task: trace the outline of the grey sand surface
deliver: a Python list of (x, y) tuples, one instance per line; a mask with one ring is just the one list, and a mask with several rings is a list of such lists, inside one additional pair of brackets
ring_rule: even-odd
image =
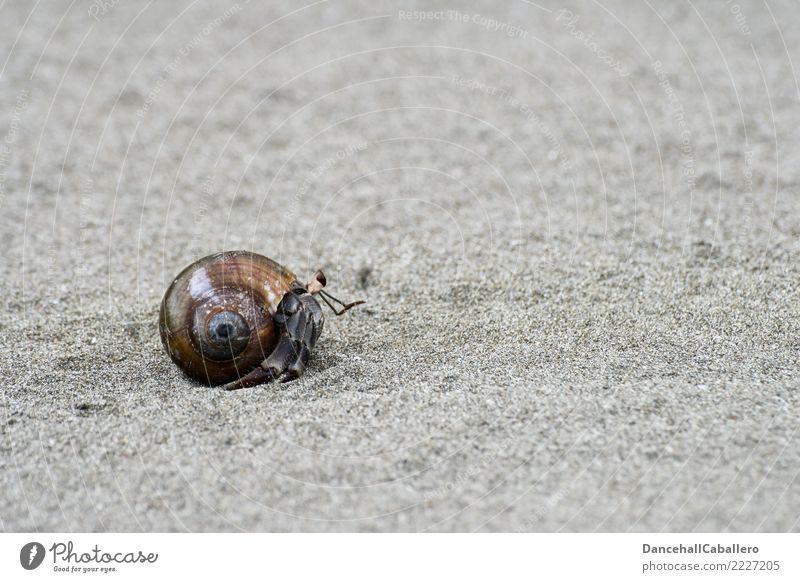
[[(351, 531), (797, 531), (800, 512), (798, 413), (800, 164), (798, 4), (742, 2), (736, 15), (727, 3), (479, 3), (451, 5), (354, 2), (203, 3), (91, 3), (5, 2), (0, 40), (0, 186), (0, 298), (0, 530), (11, 531)], [(247, 249), (268, 255), (305, 277), (322, 267), (335, 295), (369, 302), (341, 318), (330, 317), (306, 375), (294, 383), (230, 394), (195, 384), (171, 364), (158, 339), (157, 308), (169, 281), (192, 260), (223, 249)], [(412, 10), (444, 10), (423, 21)]]

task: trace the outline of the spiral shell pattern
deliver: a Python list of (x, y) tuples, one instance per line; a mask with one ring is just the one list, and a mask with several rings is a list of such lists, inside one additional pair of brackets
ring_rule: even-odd
[(282, 298), (297, 279), (292, 272), (267, 257), (246, 251), (222, 252), (202, 258), (184, 269), (169, 286), (162, 301), (159, 320), (161, 338), (165, 348), (176, 365), (192, 378), (212, 385), (231, 381), (249, 372), (270, 354), (278, 339), (273, 316)]

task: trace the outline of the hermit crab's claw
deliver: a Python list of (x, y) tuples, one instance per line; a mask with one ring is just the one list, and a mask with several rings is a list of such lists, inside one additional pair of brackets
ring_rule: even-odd
[(278, 342), (269, 356), (255, 369), (239, 379), (224, 386), (225, 390), (234, 390), (258, 385), (276, 380), (283, 382), (295, 379), (303, 373), (310, 357), (311, 352), (323, 328), (323, 317), (321, 307), (307, 289), (296, 283), (283, 297), (273, 317), (273, 321), (279, 332)]
[[(313, 295), (319, 294), (336, 315), (340, 315), (356, 305), (365, 303), (361, 301), (345, 304), (323, 291), (326, 281), (323, 271), (317, 271), (304, 289), (298, 282), (285, 294), (278, 306), (273, 320), (280, 334), (278, 342), (271, 354), (255, 369), (239, 379), (224, 386), (225, 390), (234, 390), (253, 386), (277, 380), (283, 382), (295, 379), (304, 373), (312, 350), (323, 329), (324, 320), (321, 307)], [(328, 298), (340, 304), (342, 308), (339, 312), (329, 303)]]

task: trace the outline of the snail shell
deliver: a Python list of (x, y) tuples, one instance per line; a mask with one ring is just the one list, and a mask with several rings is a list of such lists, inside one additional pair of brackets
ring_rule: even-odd
[(296, 276), (290, 271), (267, 257), (246, 251), (234, 251), (215, 254), (203, 258), (185, 268), (169, 286), (161, 303), (160, 316), (160, 335), (165, 348), (176, 365), (189, 376), (201, 382), (216, 384), (232, 381), (252, 370), (270, 354), (278, 340), (278, 332), (273, 322), (273, 316), (282, 298), (296, 280)]

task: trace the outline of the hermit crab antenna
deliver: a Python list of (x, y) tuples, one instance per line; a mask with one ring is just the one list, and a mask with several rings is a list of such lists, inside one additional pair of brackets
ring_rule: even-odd
[[(324, 273), (320, 270), (316, 271), (307, 285), (307, 292), (313, 295), (317, 294), (321, 297), (327, 306), (338, 316), (343, 314), (353, 307), (365, 303), (365, 301), (357, 301), (346, 304), (323, 290), (327, 282)], [(341, 306), (341, 310), (338, 310), (331, 302), (331, 301)]]
[[(364, 304), (366, 302), (362, 300), (353, 302), (346, 304), (328, 293), (324, 291), (320, 290), (319, 295), (332, 311), (338, 316), (343, 314), (352, 308), (358, 305)], [(342, 309), (338, 311), (329, 301), (329, 299), (334, 302), (342, 306)]]

